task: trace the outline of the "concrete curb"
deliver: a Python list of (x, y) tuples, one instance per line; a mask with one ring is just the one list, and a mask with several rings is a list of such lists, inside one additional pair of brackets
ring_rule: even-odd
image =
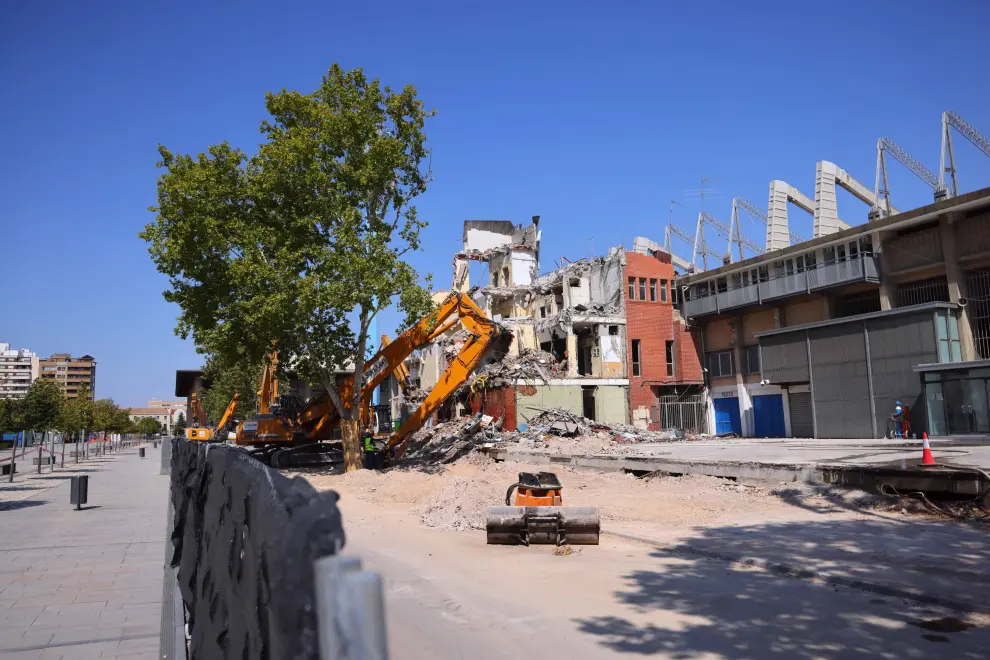
[(756, 462), (679, 459), (659, 456), (617, 455), (559, 455), (540, 452), (523, 452), (501, 447), (482, 450), (493, 460), (522, 462), (540, 465), (562, 466), (606, 472), (624, 471), (639, 474), (659, 471), (674, 474), (697, 474), (753, 482), (780, 483), (818, 483), (855, 489), (876, 493), (882, 484), (889, 484), (902, 491), (947, 492), (967, 496), (976, 496), (986, 491), (990, 484), (984, 484), (981, 476), (964, 467), (947, 466), (925, 470), (866, 464)]
[(759, 568), (782, 576), (840, 586), (890, 597), (910, 600), (921, 604), (938, 606), (961, 612), (990, 614), (990, 605), (969, 603), (923, 593), (916, 590), (869, 582), (852, 578), (831, 575), (807, 569), (801, 569), (767, 560), (683, 545), (674, 545), (620, 532), (613, 532), (602, 530), (602, 534), (608, 535), (653, 546), (662, 552), (678, 555), (687, 555), (722, 561), (727, 563)]

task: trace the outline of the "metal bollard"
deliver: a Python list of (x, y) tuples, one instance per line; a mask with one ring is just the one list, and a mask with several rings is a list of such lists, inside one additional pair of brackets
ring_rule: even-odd
[(318, 626), (318, 636), (321, 660), (388, 660), (388, 655), (382, 579), (378, 574), (361, 570), (360, 558), (332, 556), (318, 559), (314, 565), (315, 588)]
[(139, 450), (139, 454), (140, 458), (144, 459), (145, 457), (145, 447), (140, 447)]
[(75, 505), (77, 510), (81, 510), (81, 506), (87, 503), (88, 499), (88, 475), (71, 476), (70, 495), (70, 504)]

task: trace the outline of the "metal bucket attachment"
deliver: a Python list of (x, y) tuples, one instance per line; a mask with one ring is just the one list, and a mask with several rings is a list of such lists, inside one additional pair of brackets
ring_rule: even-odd
[(599, 509), (595, 507), (489, 507), (486, 526), (488, 544), (516, 545), (550, 544), (555, 545), (599, 545), (600, 523)]

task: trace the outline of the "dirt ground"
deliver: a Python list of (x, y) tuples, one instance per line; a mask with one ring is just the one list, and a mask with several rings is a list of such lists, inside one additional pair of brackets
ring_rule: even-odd
[[(748, 485), (714, 477), (650, 475), (642, 478), (623, 473), (604, 473), (561, 467), (554, 469), (564, 487), (564, 505), (600, 507), (603, 531), (623, 531), (649, 529), (666, 537), (676, 530), (710, 527), (837, 517), (845, 519), (876, 515), (876, 499), (862, 494), (839, 494), (798, 484)], [(303, 475), (320, 490), (337, 490), (345, 500), (352, 498), (390, 510), (411, 512), (424, 526), (445, 531), (484, 530), (487, 507), (504, 505), (507, 487), (516, 481), (519, 472), (538, 472), (548, 467), (511, 462), (496, 463), (481, 454), (472, 454), (448, 466), (397, 468), (382, 472), (364, 470), (344, 475)]]
[(475, 453), (449, 465), (396, 468), (385, 472), (361, 471), (346, 475), (304, 474), (318, 488), (339, 491), (349, 551), (385, 578), (389, 639), (398, 659), (544, 657), (611, 658), (648, 655), (665, 658), (782, 657), (810, 660), (826, 657), (861, 658), (982, 658), (990, 641), (983, 571), (990, 553), (987, 528), (923, 516), (865, 494), (790, 484), (747, 485), (710, 477), (637, 476), (558, 468), (566, 505), (601, 507), (602, 545), (570, 548), (487, 546), (483, 532), (487, 507), (504, 504), (505, 492), (520, 471), (541, 471), (537, 465), (497, 463)]

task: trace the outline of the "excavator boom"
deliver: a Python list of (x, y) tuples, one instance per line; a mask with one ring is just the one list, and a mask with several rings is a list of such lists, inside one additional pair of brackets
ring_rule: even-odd
[(202, 406), (198, 393), (194, 392), (190, 396), (191, 419), (195, 425), (186, 428), (186, 436), (187, 440), (198, 441), (208, 441), (212, 439), (214, 434), (212, 429), (208, 428), (208, 421), (206, 413)]
[[(504, 334), (503, 328), (485, 316), (484, 312), (465, 293), (453, 292), (438, 307), (382, 349), (365, 363), (362, 402), (369, 402), (373, 391), (414, 351), (429, 344), (459, 321), (472, 336), (441, 377), (434, 389), (420, 407), (388, 442), (390, 447), (418, 428), (454, 390), (468, 378), (492, 341)], [(340, 417), (329, 398), (325, 397), (304, 409), (298, 416), (298, 424), (305, 429), (309, 437), (322, 437), (339, 421)], [(350, 409), (353, 399), (353, 379), (347, 376), (338, 383), (339, 394), (345, 409)]]
[[(373, 392), (389, 375), (404, 367), (402, 362), (416, 350), (427, 345), (459, 322), (471, 334), (461, 350), (441, 376), (437, 384), (418, 408), (388, 440), (387, 447), (392, 449), (413, 432), (456, 390), (465, 382), (495, 340), (505, 336), (505, 330), (489, 318), (465, 293), (453, 292), (435, 309), (393, 341), (384, 344), (378, 352), (365, 363), (361, 393), (362, 408), (366, 408)], [(271, 364), (265, 368), (259, 393), (259, 417), (241, 423), (237, 433), (237, 443), (243, 445), (284, 445), (294, 442), (313, 443), (330, 438), (341, 417), (327, 394), (319, 397), (294, 414), (284, 417), (269, 412), (271, 405), (263, 409), (264, 403), (277, 404), (275, 370), (276, 358), (273, 352)], [(354, 378), (349, 376), (336, 383), (344, 410), (349, 410), (354, 402)]]

